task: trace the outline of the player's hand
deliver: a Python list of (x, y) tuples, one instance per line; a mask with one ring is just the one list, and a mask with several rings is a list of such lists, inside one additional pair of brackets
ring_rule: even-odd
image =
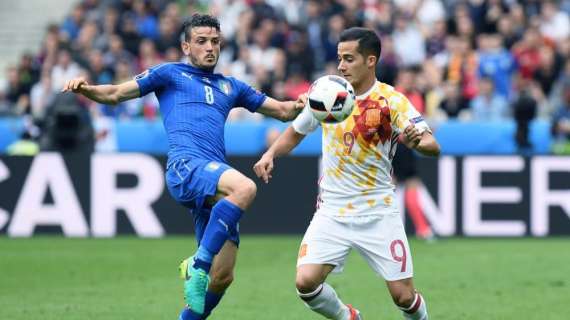
[(273, 162), (273, 158), (270, 154), (269, 156), (266, 152), (262, 157), (253, 167), (254, 172), (256, 173), (257, 177), (261, 178), (266, 184), (268, 183), (270, 178), (272, 178), (271, 172), (272, 172), (274, 166)]
[(307, 101), (308, 97), (307, 93), (304, 93), (299, 95), (297, 100), (295, 102), (295, 110), (302, 110), (304, 107)]
[(78, 93), (83, 85), (89, 85), (86, 79), (82, 77), (80, 77), (67, 81), (61, 91), (62, 92), (67, 92), (71, 91), (75, 93)]
[(411, 124), (407, 127), (406, 127), (403, 133), (403, 141), (406, 146), (412, 149), (417, 147), (420, 142), (422, 137), (422, 133), (412, 124)]

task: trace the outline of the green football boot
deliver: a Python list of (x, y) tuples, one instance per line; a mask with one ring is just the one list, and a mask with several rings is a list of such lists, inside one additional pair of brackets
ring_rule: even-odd
[(183, 260), (179, 267), (180, 277), (185, 280), (184, 289), (184, 297), (189, 309), (198, 314), (203, 314), (205, 307), (205, 299), (210, 279), (208, 274), (203, 270), (199, 268), (194, 268), (191, 262), (193, 262), (193, 257)]

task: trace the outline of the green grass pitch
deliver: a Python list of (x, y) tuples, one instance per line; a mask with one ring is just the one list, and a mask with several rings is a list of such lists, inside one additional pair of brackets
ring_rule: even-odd
[[(193, 237), (171, 237), (153, 240), (124, 237), (109, 239), (66, 239), (58, 237), (38, 237), (30, 239), (11, 239), (0, 237), (0, 319), (12, 320), (89, 319), (176, 319), (182, 304), (182, 281), (177, 278), (177, 266), (180, 260), (195, 249)], [(570, 309), (570, 239), (556, 238), (552, 239), (443, 239), (433, 245), (411, 240), (415, 271), (415, 283), (427, 299), (430, 319), (567, 319)], [(308, 310), (297, 297), (294, 288), (295, 263), (300, 236), (243, 236), (234, 283), (225, 298), (210, 319), (238, 320), (321, 319)], [(357, 254), (352, 253), (344, 274), (329, 277), (329, 283), (335, 287), (343, 300), (358, 307), (366, 320), (389, 319), (402, 319), (390, 300), (383, 281), (377, 277)]]

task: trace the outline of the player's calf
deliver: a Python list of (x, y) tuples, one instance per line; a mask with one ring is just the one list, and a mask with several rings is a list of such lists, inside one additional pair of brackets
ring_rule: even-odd
[(234, 279), (233, 272), (225, 270), (217, 270), (213, 269), (210, 276), (209, 291), (220, 293), (223, 293), (230, 286)]
[(353, 308), (346, 305), (341, 301), (333, 288), (325, 282), (317, 287), (314, 291), (302, 293), (304, 292), (297, 291), (299, 296), (311, 310), (329, 319), (342, 320), (357, 320), (361, 319), (359, 313)]

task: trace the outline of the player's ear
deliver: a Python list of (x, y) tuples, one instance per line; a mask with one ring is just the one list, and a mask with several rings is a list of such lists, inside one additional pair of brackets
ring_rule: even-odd
[(375, 68), (377, 61), (377, 59), (375, 55), (368, 55), (367, 58), (367, 64), (369, 68)]
[(184, 54), (186, 56), (190, 54), (190, 43), (186, 41), (182, 41), (181, 44), (181, 49)]

